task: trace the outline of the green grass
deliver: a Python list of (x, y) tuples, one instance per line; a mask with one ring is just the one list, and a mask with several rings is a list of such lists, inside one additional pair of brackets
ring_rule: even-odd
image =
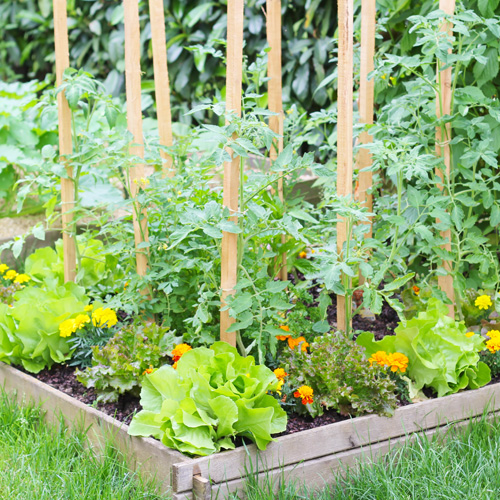
[(4, 393), (0, 392), (0, 498), (12, 500), (80, 500), (158, 500), (165, 497), (156, 494), (154, 485), (143, 482), (139, 476), (129, 471), (125, 466), (121, 456), (109, 445), (98, 459), (88, 448), (89, 444), (85, 432), (70, 431), (63, 425), (49, 426), (44, 423), (42, 410), (32, 406), (20, 407)]
[[(254, 471), (250, 470), (245, 493), (247, 500), (491, 500), (500, 498), (500, 420), (484, 419), (470, 424), (464, 429), (450, 429), (445, 436), (419, 437), (375, 464), (363, 465), (334, 476), (332, 485), (316, 491), (303, 485), (282, 482), (276, 491), (270, 479), (257, 486)], [(139, 476), (129, 472), (119, 454), (109, 446), (102, 458), (98, 459), (89, 451), (85, 432), (68, 431), (63, 425), (51, 426), (44, 424), (42, 411), (34, 406), (20, 407), (9, 397), (0, 392), (0, 498), (12, 500), (137, 500), (141, 499), (158, 500), (165, 498), (155, 493), (154, 485), (144, 483)], [(244, 498), (241, 494), (230, 498)]]
[(269, 480), (259, 487), (253, 478), (248, 481), (246, 487), (246, 499), (251, 500), (287, 500), (304, 499), (331, 500), (491, 500), (500, 498), (500, 421), (484, 419), (469, 424), (466, 429), (450, 429), (445, 435), (430, 437), (419, 437), (375, 464), (363, 465), (344, 471), (344, 477), (339, 474), (334, 476), (333, 484), (314, 493), (310, 488), (293, 484), (280, 484), (277, 492), (273, 490), (273, 486)]

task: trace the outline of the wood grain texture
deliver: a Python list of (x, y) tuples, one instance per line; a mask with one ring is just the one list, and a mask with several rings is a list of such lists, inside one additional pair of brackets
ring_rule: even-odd
[[(171, 109), (170, 102), (170, 90), (167, 57), (165, 25), (164, 6), (163, 0), (149, 0), (150, 18), (152, 41), (154, 72), (155, 89), (160, 145), (169, 147), (173, 145)], [(165, 151), (161, 150), (160, 154), (163, 160), (162, 170), (164, 174), (169, 177), (173, 177), (175, 173), (171, 156)]]
[(192, 491), (192, 474), (200, 474), (204, 477), (210, 477), (213, 486), (226, 481), (238, 480), (242, 475), (250, 457), (259, 463), (260, 469), (278, 469), (282, 466), (292, 466), (304, 462), (356, 449), (360, 447), (400, 437), (410, 433), (433, 428), (447, 423), (481, 415), (486, 407), (491, 411), (500, 411), (500, 383), (476, 390), (459, 393), (398, 408), (391, 419), (374, 415), (355, 418), (281, 437), (269, 444), (266, 450), (260, 453), (254, 445), (247, 446), (248, 452), (243, 447), (213, 456), (200, 458), (174, 466), (173, 477), (174, 492)]
[(193, 500), (210, 500), (212, 495), (211, 488), (211, 484), (209, 480), (205, 478), (200, 475), (195, 475), (193, 478)]
[[(234, 112), (237, 116), (241, 116), (243, 40), (244, 0), (228, 0), (227, 23), (227, 60), (226, 83), (226, 112)], [(237, 281), (238, 261), (238, 234), (224, 232), (222, 239), (221, 266), (221, 297), (222, 305), (225, 306), (225, 298), (229, 295), (234, 293)], [(228, 208), (231, 214), (238, 212), (239, 206), (239, 190), (240, 158), (234, 155), (232, 161), (224, 163), (223, 196), (223, 205)], [(234, 319), (230, 317), (228, 310), (220, 311), (220, 339), (236, 347), (236, 333), (227, 332), (228, 328), (234, 323)], [(237, 223), (237, 218), (232, 216), (231, 220)]]
[[(129, 148), (130, 155), (140, 158), (144, 158), (141, 99), (140, 36), (140, 31), (138, 5), (138, 0), (123, 0), (124, 11), (125, 45), (125, 69), (126, 85), (127, 119), (128, 129), (133, 136), (134, 143)], [(136, 247), (136, 265), (138, 274), (143, 277), (147, 271), (147, 250), (138, 246), (142, 243), (148, 241), (147, 213), (138, 203), (134, 201), (133, 219), (135, 243)], [(140, 181), (144, 176), (144, 165), (138, 161), (134, 166), (129, 169), (129, 190), (132, 198), (136, 198), (140, 185)]]
[[(271, 163), (274, 163), (279, 154), (283, 151), (283, 129), (284, 119), (282, 97), (282, 34), (281, 11), (281, 0), (266, 0), (266, 25), (267, 41), (269, 46), (268, 59), (268, 106), (269, 110), (277, 114), (269, 117), (269, 126), (271, 130), (281, 137), (274, 141), (270, 154)], [(280, 279), (284, 281), (288, 279), (286, 253), (282, 253), (281, 258), (280, 269), (278, 275)], [(281, 177), (278, 181), (278, 195), (281, 201), (284, 202), (284, 179)], [(281, 243), (286, 244), (286, 237), (283, 233), (281, 237)]]
[[(374, 101), (374, 79), (368, 79), (368, 75), (374, 68), (375, 44), (376, 12), (376, 4), (375, 0), (362, 0), (361, 7), (361, 39), (359, 103), (359, 109), (360, 123), (369, 125), (373, 123)], [(368, 193), (372, 186), (372, 171), (367, 171), (363, 172), (362, 170), (372, 165), (372, 157), (370, 151), (366, 148), (360, 148), (356, 160), (356, 167), (359, 171), (359, 190), (358, 192), (359, 200), (371, 213), (373, 205), (372, 200), (372, 195)], [(359, 140), (360, 144), (367, 144), (372, 142), (373, 138), (367, 131), (363, 131), (360, 135)], [(372, 221), (368, 222), (370, 229), (366, 236), (371, 238), (372, 234)]]
[[(450, 114), (451, 110), (452, 86), (452, 67), (441, 70), (438, 62), (436, 80), (441, 92), (441, 100), (438, 93), (436, 96), (436, 113), (437, 119)], [(451, 162), (451, 151), (449, 143), (451, 140), (451, 123), (447, 123), (444, 127), (436, 127), (436, 155), (443, 158), (445, 169), (444, 176), (442, 170), (435, 170), (445, 185), (445, 176), (447, 180), (450, 176)], [(452, 265), (449, 261), (444, 261), (442, 267), (448, 271), (447, 276), (438, 276), (438, 284), (441, 290), (446, 293), (447, 297), (451, 300), (452, 304), (448, 305), (450, 317), (454, 317), (454, 294), (453, 279), (450, 273)], [(439, 5), (439, 9), (444, 11), (447, 15), (453, 15), (455, 10), (455, 0), (440, 0)], [(441, 231), (441, 236), (448, 242), (443, 246), (447, 250), (451, 250), (451, 230)], [(440, 29), (452, 36), (452, 24), (446, 21)], [(444, 189), (443, 184), (440, 189)]]
[[(73, 175), (72, 166), (63, 158), (73, 153), (72, 141), (71, 112), (64, 93), (60, 92), (57, 97), (58, 107), (59, 150), (61, 157), (61, 161), (65, 163), (68, 179), (61, 178), (61, 206), (63, 238), (64, 272), (64, 282), (75, 281), (76, 275), (76, 243), (73, 235), (74, 231), (73, 222), (73, 212), (75, 205)], [(67, 0), (53, 0), (54, 33), (55, 47), (56, 85), (61, 86), (63, 79), (63, 73), (69, 66), (69, 49), (67, 19)]]
[[(338, 0), (338, 9), (339, 54), (338, 61), (338, 93), (337, 152), (337, 195), (342, 196), (352, 196), (353, 170), (353, 0)], [(347, 318), (345, 313), (346, 301), (345, 297), (337, 295), (337, 328), (345, 332), (347, 324)], [(337, 249), (340, 254), (347, 237), (347, 225), (344, 219), (337, 223)]]

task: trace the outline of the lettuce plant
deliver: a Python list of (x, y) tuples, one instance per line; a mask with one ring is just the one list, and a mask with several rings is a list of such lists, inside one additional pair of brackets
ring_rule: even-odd
[(474, 389), (486, 385), (491, 379), (490, 370), (486, 364), (480, 361), (480, 353), (485, 347), (482, 337), (478, 335), (466, 336), (467, 330), (463, 322), (457, 322), (448, 316), (448, 308), (436, 298), (430, 298), (426, 311), (396, 328), (394, 336), (387, 336), (376, 342), (372, 333), (364, 332), (358, 336), (357, 343), (366, 348), (367, 357), (378, 351), (401, 352), (409, 358), (407, 376), (414, 382), (412, 392), (413, 396), (424, 387), (432, 388), (439, 397), (457, 392), (466, 388)]
[(83, 311), (85, 306), (89, 302), (84, 289), (70, 282), (58, 287), (57, 282), (48, 280), (44, 288), (26, 287), (15, 294), (15, 301), (12, 307), (1, 305), (0, 312), (0, 360), (10, 363), (22, 364), (26, 370), (36, 373), (46, 367), (50, 367), (54, 362), (61, 363), (70, 358), (70, 347), (66, 338), (60, 336), (59, 327), (60, 323), (72, 316)]
[(277, 390), (278, 380), (272, 371), (263, 365), (256, 365), (253, 356), (241, 357), (235, 348), (223, 342), (215, 342), (210, 349), (201, 347), (186, 352), (178, 362), (177, 369), (166, 365), (146, 376), (142, 382), (141, 403), (144, 409), (133, 417), (128, 434), (139, 436), (153, 436), (159, 439), (167, 446), (192, 455), (209, 455), (224, 449), (234, 449), (234, 443), (231, 438), (238, 435), (251, 438), (262, 451), (272, 439), (271, 434), (282, 432), (286, 429), (287, 418), (278, 401), (267, 392)]

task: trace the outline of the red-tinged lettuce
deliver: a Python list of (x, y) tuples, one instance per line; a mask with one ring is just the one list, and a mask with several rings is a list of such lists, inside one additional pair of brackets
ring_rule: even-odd
[(425, 387), (432, 388), (439, 397), (457, 392), (466, 388), (475, 389), (485, 385), (491, 380), (490, 370), (486, 364), (480, 361), (480, 353), (485, 347), (483, 339), (480, 335), (466, 336), (467, 330), (463, 322), (457, 322), (448, 316), (448, 307), (433, 297), (428, 304), (427, 310), (418, 314), (418, 316), (397, 327), (394, 336), (387, 336), (379, 341), (374, 341), (373, 334), (366, 332), (358, 336), (357, 343), (366, 348), (366, 356), (369, 357), (377, 351), (400, 352), (406, 355), (409, 359), (407, 375), (413, 382), (414, 393)]
[(209, 455), (224, 449), (234, 449), (232, 438), (238, 435), (251, 438), (262, 451), (272, 439), (271, 434), (282, 432), (286, 429), (287, 416), (277, 400), (266, 392), (278, 389), (278, 381), (273, 372), (263, 365), (256, 365), (253, 356), (243, 357), (227, 343), (215, 342), (210, 349), (197, 348), (185, 353), (177, 364), (177, 370), (168, 364), (146, 376), (142, 381), (141, 402), (143, 410), (133, 417), (128, 434), (139, 436), (154, 436), (167, 446), (191, 455)]

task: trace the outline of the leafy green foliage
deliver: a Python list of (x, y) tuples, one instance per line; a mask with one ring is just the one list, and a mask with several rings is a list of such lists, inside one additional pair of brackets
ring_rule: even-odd
[(129, 392), (138, 396), (141, 380), (146, 370), (159, 367), (167, 358), (176, 340), (174, 334), (166, 327), (151, 323), (151, 324), (126, 325), (114, 335), (104, 347), (95, 346), (91, 349), (93, 354), (92, 365), (84, 371), (76, 370), (77, 378), (85, 387), (92, 387), (96, 390), (98, 400), (104, 402), (116, 401), (120, 395)]
[(259, 449), (263, 450), (272, 439), (271, 435), (286, 430), (286, 415), (276, 400), (266, 392), (277, 388), (278, 381), (270, 369), (262, 365), (256, 365), (253, 356), (243, 357), (233, 348), (224, 342), (216, 342), (209, 348), (197, 348), (185, 353), (178, 362), (177, 370), (167, 365), (146, 376), (142, 383), (141, 404), (144, 410), (135, 415), (129, 429), (129, 434), (143, 436), (151, 435), (161, 440), (165, 445), (191, 455), (209, 455), (222, 449), (235, 448), (231, 438), (238, 435), (254, 440)]
[[(310, 353), (296, 349), (287, 351), (285, 366), (290, 378), (288, 382), (291, 386), (297, 388), (302, 385), (308, 385), (314, 389), (314, 401), (312, 405), (303, 405), (303, 410), (315, 416), (323, 413), (324, 408), (338, 410), (341, 414), (355, 416), (373, 413), (388, 416), (392, 415), (397, 405), (396, 386), (384, 369), (376, 364), (371, 365), (365, 354), (365, 349), (358, 345), (341, 332), (328, 333), (315, 338), (310, 347)], [(298, 401), (295, 409), (301, 409), (301, 405)]]
[(34, 286), (26, 287), (15, 294), (15, 301), (12, 308), (0, 303), (1, 324), (0, 329), (0, 360), (15, 364), (22, 364), (26, 370), (36, 373), (46, 367), (51, 367), (53, 363), (62, 363), (70, 358), (71, 350), (67, 339), (60, 336), (59, 327), (60, 323), (72, 316), (82, 312), (88, 301), (84, 289), (70, 282), (62, 285), (47, 280), (43, 288)]
[(476, 389), (486, 384), (491, 380), (490, 368), (480, 360), (479, 352), (485, 348), (483, 339), (478, 335), (466, 337), (467, 330), (463, 322), (457, 322), (448, 316), (448, 308), (436, 298), (429, 300), (427, 310), (416, 317), (397, 327), (394, 336), (387, 336), (379, 341), (374, 341), (373, 334), (366, 332), (359, 335), (356, 342), (366, 348), (366, 355), (370, 356), (377, 351), (400, 352), (409, 357), (408, 377), (414, 382), (411, 397), (415, 396), (417, 392), (426, 387), (432, 388), (439, 397), (467, 388)]

